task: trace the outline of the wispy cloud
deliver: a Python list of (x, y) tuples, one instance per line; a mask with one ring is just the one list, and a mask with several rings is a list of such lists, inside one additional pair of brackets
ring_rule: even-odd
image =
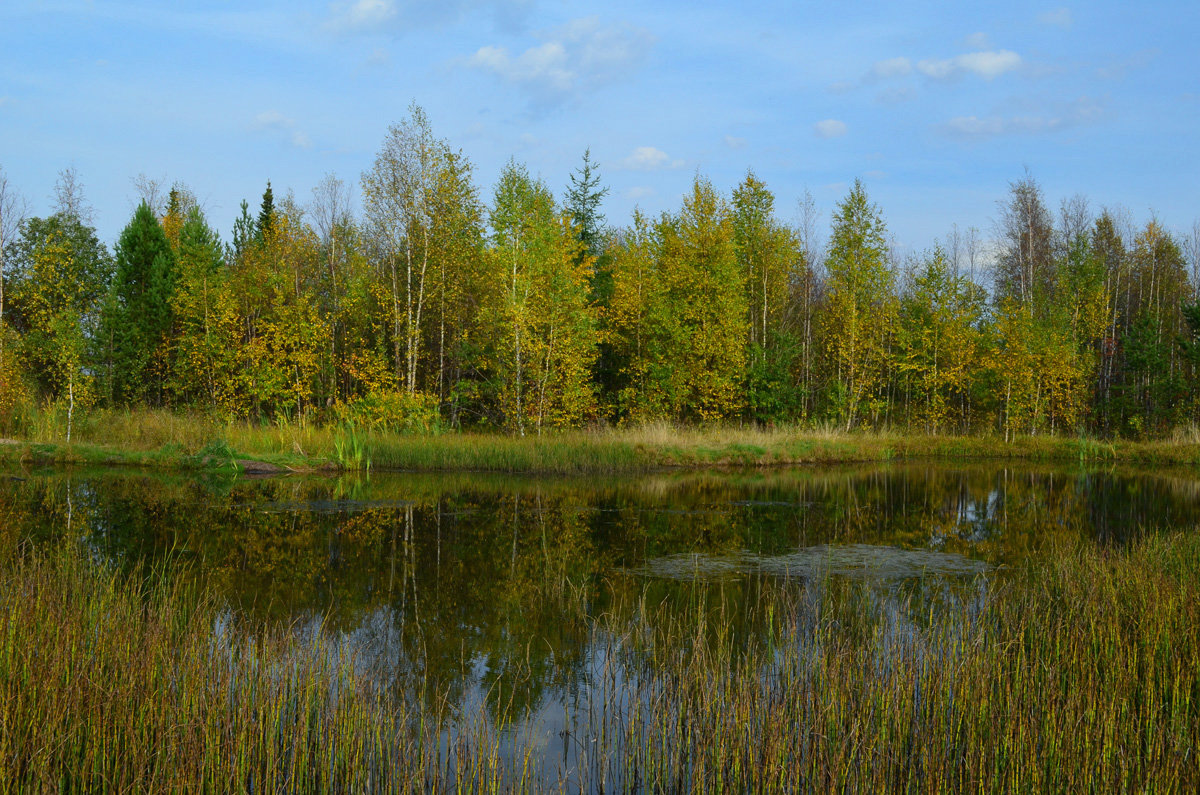
[(746, 138), (726, 135), (723, 140), (726, 146), (731, 149), (737, 150), (744, 149), (748, 143)]
[(1070, 28), (1073, 24), (1073, 17), (1069, 8), (1065, 7), (1061, 7), (1038, 14), (1037, 21), (1044, 25), (1064, 28)]
[(645, 171), (651, 171), (669, 168), (681, 168), (686, 164), (682, 159), (672, 158), (665, 152), (655, 147), (649, 146), (642, 146), (634, 149), (631, 154), (619, 162), (619, 167), (626, 170)]
[(273, 132), (285, 135), (293, 146), (307, 149), (313, 146), (312, 140), (303, 130), (299, 129), (296, 121), (276, 110), (272, 109), (258, 114), (254, 119), (251, 128), (256, 131)]
[(1099, 121), (1106, 113), (1104, 104), (1090, 97), (1081, 98), (1045, 112), (1007, 116), (997, 115), (980, 117), (975, 115), (955, 117), (940, 125), (940, 131), (949, 137), (970, 141), (989, 139), (995, 137), (1052, 133)]
[[(937, 82), (951, 83), (965, 76), (976, 76), (990, 81), (1004, 74), (1021, 68), (1025, 63), (1020, 55), (1010, 50), (978, 49), (948, 58), (928, 58), (917, 60), (904, 56), (898, 56), (876, 61), (859, 81), (858, 86), (882, 85), (874, 97), (880, 104), (894, 104), (914, 99), (916, 91), (910, 78), (915, 75)], [(965, 43), (969, 45), (989, 45), (986, 34), (976, 33), (967, 37)], [(856, 84), (843, 82), (834, 85), (842, 92), (852, 90)]]
[(1123, 79), (1129, 72), (1142, 69), (1149, 65), (1162, 52), (1157, 48), (1148, 48), (1134, 53), (1124, 58), (1118, 59), (1096, 69), (1096, 75), (1105, 80)]
[(846, 124), (842, 121), (834, 119), (826, 119), (816, 123), (813, 128), (816, 135), (821, 138), (828, 139), (843, 136), (847, 133), (848, 129)]
[(980, 51), (967, 53), (947, 59), (926, 59), (916, 63), (916, 69), (925, 76), (937, 80), (948, 80), (957, 78), (965, 74), (972, 74), (990, 80), (1021, 67), (1022, 60), (1018, 53), (1008, 50)]
[(376, 30), (389, 24), (399, 16), (398, 4), (393, 0), (352, 0), (348, 2), (335, 3), (331, 8), (331, 22), (336, 27), (349, 30)]
[(543, 42), (514, 55), (505, 47), (483, 46), (466, 61), (469, 66), (490, 72), (504, 80), (525, 89), (540, 103), (555, 103), (587, 90), (612, 82), (627, 75), (641, 65), (655, 41), (648, 31), (626, 23), (604, 24), (595, 16), (572, 21), (562, 26), (538, 33)]
[(876, 101), (882, 104), (897, 104), (909, 101), (916, 97), (916, 91), (910, 86), (892, 86), (878, 92), (875, 97)]
[(339, 0), (330, 4), (326, 27), (331, 30), (346, 33), (400, 33), (408, 29), (436, 27), (459, 21), (472, 14), (491, 12), (503, 27), (520, 27), (533, 5), (533, 0)]
[(988, 50), (992, 49), (991, 39), (986, 33), (978, 32), (969, 35), (964, 38), (963, 44), (966, 49), (975, 50)]
[(914, 70), (911, 60), (906, 57), (896, 57), (875, 62), (870, 71), (869, 78), (884, 79), (907, 76)]

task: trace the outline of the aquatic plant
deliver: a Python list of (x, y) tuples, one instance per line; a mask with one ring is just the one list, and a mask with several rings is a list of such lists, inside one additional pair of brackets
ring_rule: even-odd
[(608, 610), (590, 620), (589, 687), (577, 699), (562, 701), (561, 754), (551, 749), (507, 690), (495, 683), (478, 702), (456, 700), (417, 670), (408, 686), (388, 686), (363, 674), (352, 648), (321, 631), (257, 627), (247, 623), (163, 569), (126, 576), (110, 571), (71, 548), (19, 554), (0, 568), (0, 789), (18, 791), (578, 791), (1195, 791), (1200, 781), (1200, 535), (1194, 533), (1141, 540), (1131, 549), (1063, 548), (1006, 576), (983, 575), (961, 595), (930, 603), (884, 598), (861, 583), (830, 576), (775, 582), (749, 610), (764, 631), (749, 639), (735, 635), (720, 589), (697, 582), (683, 611), (655, 603), (644, 589), (616, 589)]

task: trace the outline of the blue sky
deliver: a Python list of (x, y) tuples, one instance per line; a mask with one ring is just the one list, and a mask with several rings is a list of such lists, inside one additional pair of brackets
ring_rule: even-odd
[(542, 0), (343, 0), (315, 2), (5, 2), (0, 7), (0, 164), (36, 214), (50, 212), (55, 175), (67, 165), (77, 169), (103, 240), (113, 241), (132, 213), (137, 175), (190, 185), (224, 237), (244, 197), (256, 206), (266, 181), (304, 203), (326, 172), (354, 184), (370, 166), (390, 124), (403, 120), (413, 100), (425, 109), (436, 133), (471, 158), (486, 201), (503, 163), (516, 157), (560, 194), (588, 146), (612, 192), (603, 208), (611, 224), (625, 224), (635, 204), (652, 213), (675, 208), (697, 171), (728, 192), (750, 168), (775, 192), (780, 217), (794, 221), (797, 201), (808, 188), (826, 219), (855, 177), (863, 179), (901, 250), (925, 249), (955, 224), (989, 233), (1009, 183), (1030, 170), (1055, 208), (1061, 198), (1083, 193), (1094, 208), (1123, 205), (1140, 224), (1153, 215), (1180, 232), (1200, 217), (1200, 2), (1055, 4), (793, 3), (584, 3)]

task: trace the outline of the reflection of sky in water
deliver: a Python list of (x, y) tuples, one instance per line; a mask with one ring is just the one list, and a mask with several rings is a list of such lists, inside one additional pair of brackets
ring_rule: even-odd
[(504, 743), (529, 742), (542, 750), (548, 775), (597, 765), (597, 704), (626, 711), (644, 697), (641, 658), (627, 627), (639, 617), (638, 593), (669, 617), (711, 602), (709, 618), (722, 617), (738, 645), (771, 643), (766, 622), (754, 611), (773, 588), (791, 593), (796, 645), (804, 657), (821, 654), (812, 631), (826, 596), (852, 594), (864, 612), (874, 617), (875, 670), (885, 672), (898, 651), (937, 658), (946, 651), (922, 646), (925, 628), (984, 601), (995, 568), (1028, 558), (1056, 541), (1122, 541), (1150, 528), (1200, 524), (1200, 492), (1194, 474), (1084, 473), (1048, 468), (914, 466), (788, 470), (748, 474), (672, 473), (625, 478), (577, 479), (373, 474), (370, 479), (287, 479), (217, 482), (135, 475), (44, 474), (0, 484), (0, 516), (10, 517), (10, 539), (81, 539), (97, 562), (107, 566), (182, 565), (229, 605), (213, 636), (219, 648), (235, 625), (250, 626), (265, 618), (307, 640), (311, 652), (346, 659), (359, 680), (412, 693), (427, 685), (451, 700), (461, 720), (493, 720), (510, 705), (523, 716), (501, 736)]
[[(455, 727), (492, 737), (499, 757), (518, 766), (528, 752), (543, 784), (575, 790), (581, 782), (622, 784), (627, 773), (620, 765), (627, 743), (647, 743), (647, 738), (627, 730), (632, 715), (650, 711), (664, 682), (648, 661), (651, 656), (673, 656), (673, 650), (652, 652), (637, 636), (645, 637), (644, 615), (637, 615), (625, 626), (593, 624), (577, 664), (559, 670), (552, 659), (547, 683), (530, 702), (512, 709), (511, 688), (532, 675), (518, 656), (464, 653), (452, 703), (453, 722), (438, 738), (443, 757), (448, 755), (455, 741)], [(638, 577), (676, 579), (704, 592), (729, 573), (748, 577), (752, 571), (770, 576), (786, 574), (792, 613), (781, 620), (784, 633), (758, 673), (764, 683), (779, 679), (786, 659), (816, 661), (823, 653), (815, 630), (834, 595), (828, 592), (840, 580), (857, 606), (851, 614), (873, 628), (875, 676), (885, 677), (899, 657), (937, 664), (953, 663), (957, 638), (968, 628), (951, 623), (940, 644), (930, 643), (931, 622), (956, 622), (978, 614), (987, 598), (988, 580), (971, 576), (988, 570), (988, 564), (956, 555), (856, 545), (807, 549), (774, 559), (748, 555), (736, 562), (682, 555), (649, 562)], [(421, 699), (428, 671), (419, 654), (424, 633), (437, 631), (389, 605), (370, 611), (354, 629), (322, 634), (320, 616), (311, 616), (295, 624), (294, 634), (338, 663), (348, 664), (358, 681), (403, 692), (411, 700)], [(672, 568), (676, 563), (704, 573), (699, 578)], [(894, 587), (900, 582), (916, 585), (915, 589)]]

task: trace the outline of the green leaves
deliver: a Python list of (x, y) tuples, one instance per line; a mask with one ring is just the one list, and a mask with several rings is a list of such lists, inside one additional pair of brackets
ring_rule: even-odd
[(112, 287), (112, 299), (106, 304), (102, 336), (110, 342), (111, 372), (111, 393), (115, 401), (121, 403), (147, 402), (161, 406), (166, 373), (166, 339), (173, 322), (171, 300), (175, 288), (176, 272), (175, 254), (161, 226), (148, 206), (142, 202), (122, 233), (115, 250), (116, 273)]
[(863, 420), (864, 410), (871, 412), (873, 422), (878, 420), (881, 393), (886, 383), (890, 338), (897, 313), (893, 274), (887, 262), (888, 250), (885, 225), (878, 208), (870, 203), (862, 182), (857, 180), (847, 197), (839, 204), (833, 216), (833, 226), (826, 259), (828, 278), (826, 289), (828, 297), (820, 316), (828, 384), (837, 386), (833, 393), (839, 396), (838, 418), (848, 430)]

